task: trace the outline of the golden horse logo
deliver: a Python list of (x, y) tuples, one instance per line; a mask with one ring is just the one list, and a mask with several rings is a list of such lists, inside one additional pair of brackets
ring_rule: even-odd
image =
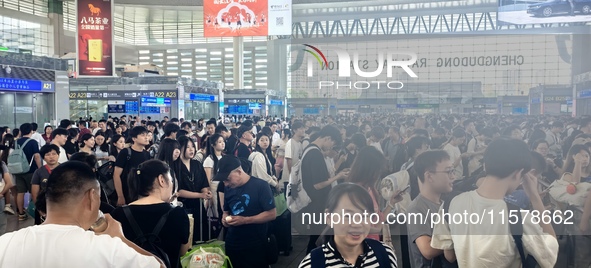
[(96, 15), (96, 16), (100, 15), (101, 11), (101, 9), (93, 6), (92, 4), (88, 4), (89, 10), (90, 8), (91, 15)]

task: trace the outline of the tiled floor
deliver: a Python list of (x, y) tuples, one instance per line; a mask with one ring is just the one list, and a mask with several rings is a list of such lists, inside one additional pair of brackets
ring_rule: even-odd
[[(306, 255), (306, 249), (308, 241), (308, 236), (293, 236), (292, 242), (293, 250), (289, 256), (280, 256), (278, 262), (270, 267), (277, 268), (297, 268), (300, 262)], [(34, 224), (34, 220), (30, 217), (24, 221), (18, 221), (18, 216), (7, 215), (7, 232), (11, 232), (19, 229), (28, 227)]]

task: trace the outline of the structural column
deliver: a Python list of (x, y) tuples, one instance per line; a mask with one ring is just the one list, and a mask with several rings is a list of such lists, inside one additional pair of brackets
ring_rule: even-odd
[(48, 0), (48, 17), (50, 20), (51, 26), (51, 30), (53, 43), (50, 49), (54, 49), (49, 53), (59, 57), (60, 57), (67, 53), (65, 45), (66, 44), (64, 31), (63, 26), (63, 2), (58, 0)]
[(244, 68), (244, 54), (243, 37), (234, 37), (233, 40), (233, 79), (234, 89), (244, 89), (244, 74), (243, 76)]

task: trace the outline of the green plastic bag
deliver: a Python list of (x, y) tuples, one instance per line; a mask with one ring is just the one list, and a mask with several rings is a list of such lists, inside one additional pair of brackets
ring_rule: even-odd
[(212, 240), (194, 245), (192, 249), (181, 258), (181, 264), (182, 268), (188, 268), (191, 262), (192, 257), (203, 252), (212, 253), (220, 254), (223, 260), (224, 258), (224, 262), (221, 268), (231, 268), (233, 267), (229, 258), (225, 253), (225, 244), (223, 241), (215, 240)]
[(274, 200), (276, 208), (276, 217), (278, 217), (282, 215), (288, 208), (286, 199), (284, 193), (281, 193), (281, 192), (274, 195)]

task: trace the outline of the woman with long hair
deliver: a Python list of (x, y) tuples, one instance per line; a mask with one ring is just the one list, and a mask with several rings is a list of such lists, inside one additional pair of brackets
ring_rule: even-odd
[[(202, 165), (199, 161), (193, 159), (196, 152), (196, 147), (194, 142), (189, 137), (183, 136), (178, 139), (181, 155), (176, 161), (178, 168), (174, 171), (179, 182), (179, 189), (178, 196), (188, 214), (192, 214), (196, 220), (196, 227), (200, 221), (202, 228), (202, 232), (194, 231), (194, 241), (206, 241), (211, 238), (207, 236), (209, 233), (205, 208), (200, 203), (200, 199), (210, 200), (212, 196), (206, 174)], [(202, 233), (205, 237), (199, 236)]]
[(110, 144), (111, 146), (110, 145), (109, 155), (114, 157), (116, 159), (120, 151), (124, 149), (125, 147), (125, 139), (122, 135), (118, 135), (118, 134), (112, 137)]
[(135, 201), (126, 206), (116, 208), (111, 214), (113, 218), (121, 223), (121, 227), (126, 238), (134, 242), (139, 238), (133, 227), (133, 221), (138, 225), (140, 229), (144, 234), (148, 234), (154, 230), (159, 221), (165, 217), (167, 218), (154, 243), (166, 253), (168, 260), (163, 262), (170, 264), (170, 267), (179, 267), (180, 256), (182, 256), (189, 250), (192, 243), (189, 239), (190, 232), (189, 219), (182, 207), (174, 207), (170, 205), (171, 200), (175, 198), (172, 194), (173, 182), (170, 169), (168, 165), (162, 161), (153, 159), (145, 162), (141, 164), (130, 172), (129, 187)]
[[(589, 228), (589, 205), (586, 205), (588, 197), (588, 193), (591, 189), (591, 178), (590, 152), (587, 146), (583, 144), (577, 144), (572, 146), (568, 152), (563, 168), (564, 172), (561, 179), (555, 181), (551, 184), (549, 192), (550, 196), (558, 203), (560, 208), (565, 209), (567, 208), (575, 213), (575, 225), (567, 227), (569, 232), (573, 234), (574, 242), (577, 246), (573, 248), (574, 252), (574, 267), (587, 267), (590, 265), (588, 255), (588, 245), (591, 245), (591, 239), (588, 235), (583, 235)], [(579, 209), (583, 214), (579, 216)]]
[(213, 180), (218, 170), (218, 161), (222, 158), (225, 147), (225, 142), (221, 134), (215, 133), (209, 139), (208, 144), (211, 144), (207, 150), (208, 155), (204, 159), (203, 165), (210, 187), (212, 194), (211, 204), (208, 204), (214, 209), (213, 213), (213, 217), (219, 219), (218, 224), (213, 235), (217, 236), (219, 231), (221, 231), (221, 219), (220, 217), (223, 213), (225, 184), (222, 182)]
[(12, 134), (5, 134), (4, 138), (2, 140), (3, 146), (7, 149), (2, 150), (0, 156), (0, 161), (2, 161), (5, 163), (7, 163), (8, 155), (14, 150), (15, 138)]
[(588, 182), (591, 181), (590, 174), (591, 176), (591, 166), (589, 165), (590, 161), (589, 159), (591, 154), (587, 146), (581, 144), (573, 145), (569, 151), (565, 162), (563, 168), (564, 174), (562, 175), (562, 179), (570, 183), (578, 184), (578, 183), (586, 181)]
[[(371, 239), (367, 239), (372, 227), (368, 221), (342, 221), (332, 222), (326, 225), (332, 226), (324, 232), (323, 239), (323, 243), (320, 247), (315, 249), (304, 258), (298, 268), (325, 267), (349, 267), (355, 264), (355, 267), (397, 267), (397, 259), (392, 249), (384, 243)], [(343, 183), (334, 187), (329, 194), (325, 212), (330, 214), (335, 213), (341, 215), (342, 211), (348, 211), (351, 215), (357, 215), (362, 216), (365, 212), (370, 214), (374, 212), (374, 206), (371, 198), (366, 189), (356, 184), (350, 183)], [(353, 219), (358, 217), (352, 216)], [(327, 219), (331, 219), (330, 215)]]
[(80, 152), (84, 152), (93, 155), (94, 153), (95, 139), (93, 135), (89, 133), (87, 133), (82, 136), (80, 144)]
[(274, 166), (278, 178), (283, 178), (282, 174), (285, 158), (285, 147), (287, 143), (291, 137), (291, 133), (290, 129), (283, 129), (282, 133), (281, 140), (279, 143), (279, 147), (276, 152), (276, 162)]
[(275, 175), (274, 165), (270, 161), (268, 152), (271, 142), (271, 138), (266, 132), (261, 132), (257, 134), (255, 151), (250, 154), (249, 159), (252, 163), (252, 168), (251, 175), (254, 177), (259, 178), (265, 181), (277, 189), (279, 187), (277, 179)]
[(78, 139), (79, 133), (78, 129), (74, 128), (70, 128), (69, 130), (68, 128), (68, 138), (64, 146), (62, 146), (66, 152), (68, 158), (75, 153), (79, 151)]
[[(180, 162), (176, 161), (180, 156), (180, 145), (178, 141), (173, 139), (164, 139), (160, 144), (159, 151), (156, 159), (163, 161), (167, 164), (174, 170), (178, 169)], [(178, 180), (174, 172), (170, 174), (173, 176), (173, 193), (178, 192)]]
[(53, 131), (53, 127), (50, 125), (46, 125), (44, 129), (44, 134), (41, 135), (44, 140), (47, 144), (51, 143), (51, 135)]
[[(393, 194), (391, 200), (389, 200), (388, 205), (382, 212), (379, 207), (379, 203), (380, 197), (377, 184), (387, 170), (387, 159), (380, 153), (378, 149), (372, 146), (367, 146), (360, 150), (349, 172), (349, 175), (346, 181), (360, 185), (369, 192), (373, 205), (373, 210), (377, 212), (380, 217), (380, 221), (385, 220), (384, 216), (391, 212), (395, 203), (401, 201), (397, 198), (398, 194)], [(382, 225), (377, 225), (372, 227), (372, 231), (368, 237), (372, 239), (379, 240), (379, 235)]]
[(209, 146), (207, 149), (205, 158), (203, 164), (204, 169), (208, 180), (211, 184), (213, 178), (217, 173), (217, 163), (219, 159), (223, 156), (223, 152), (225, 148), (225, 141), (223, 137), (219, 134), (215, 133), (210, 137), (208, 142)]
[(117, 160), (112, 156), (109, 156), (109, 145), (106, 140), (105, 133), (101, 131), (98, 131), (95, 135), (95, 147), (94, 151), (95, 155), (96, 156), (98, 161), (98, 165), (100, 166), (108, 161), (113, 161)]
[(106, 125), (105, 137), (106, 137), (108, 143), (111, 143), (112, 139), (116, 134), (115, 131), (115, 124), (112, 122), (107, 122)]
[(547, 182), (552, 182), (560, 178), (560, 174), (564, 173), (560, 166), (563, 165), (561, 157), (557, 157), (553, 159), (553, 156), (549, 154), (549, 144), (544, 138), (531, 142), (531, 150), (536, 152), (543, 156), (547, 164), (546, 169), (542, 173), (543, 178), (545, 178)]

